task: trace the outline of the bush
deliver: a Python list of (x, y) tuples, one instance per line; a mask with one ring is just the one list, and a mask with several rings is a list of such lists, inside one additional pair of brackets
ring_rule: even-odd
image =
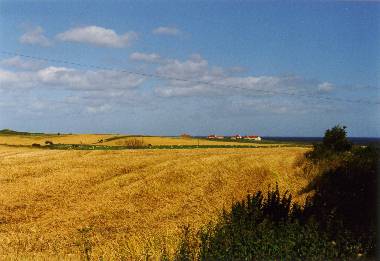
[(182, 237), (179, 245), (175, 255), (175, 261), (189, 261), (194, 260), (196, 259), (198, 244), (194, 234), (193, 234), (189, 225), (187, 225), (182, 228)]
[(337, 152), (342, 152), (350, 150), (352, 146), (352, 143), (347, 139), (346, 126), (335, 125), (332, 129), (330, 129), (326, 130), (323, 140), (323, 145), (326, 149)]
[[(196, 255), (198, 260), (266, 260), (270, 259), (293, 260), (310, 260), (333, 259), (349, 256), (353, 253), (341, 253), (336, 243), (329, 239), (327, 234), (319, 230), (318, 224), (311, 219), (303, 219), (303, 212), (301, 207), (296, 204), (292, 205), (292, 197), (286, 193), (282, 197), (277, 186), (275, 190), (269, 191), (265, 198), (260, 191), (253, 196), (248, 195), (247, 199), (234, 204), (230, 212), (225, 211), (215, 225), (210, 224), (198, 233), (199, 246), (195, 255), (191, 246), (196, 246), (196, 241), (188, 236), (188, 230), (184, 234), (177, 254), (176, 260), (194, 260)], [(187, 259), (190, 255), (192, 259)]]
[(336, 125), (333, 128), (326, 130), (324, 138), (322, 143), (317, 143), (313, 145), (313, 150), (305, 155), (307, 158), (315, 161), (323, 159), (330, 159), (330, 158), (348, 151), (352, 148), (352, 143), (348, 140), (345, 126)]
[(309, 212), (319, 220), (321, 225), (333, 236), (337, 236), (342, 230), (346, 230), (354, 238), (360, 241), (365, 245), (363, 251), (374, 254), (376, 246), (375, 237), (376, 239), (377, 179), (379, 154), (378, 150), (372, 147), (358, 147), (351, 150), (349, 154), (344, 156), (341, 160), (339, 166), (326, 170), (312, 180), (308, 186), (304, 189), (304, 192), (315, 191), (314, 197), (310, 199), (305, 207)]
[(118, 142), (117, 144), (129, 147), (130, 148), (141, 148), (146, 146), (143, 140), (135, 138), (129, 138)]
[[(376, 242), (377, 178), (379, 158), (379, 150), (373, 147), (353, 147), (346, 137), (345, 127), (336, 126), (330, 130), (327, 130), (322, 144), (315, 145), (313, 150), (305, 155), (309, 162), (308, 166), (313, 165), (324, 166), (319, 173), (302, 192), (315, 192), (314, 196), (308, 198), (304, 206), (292, 203), (292, 197), (286, 193), (281, 196), (277, 186), (275, 190), (269, 191), (265, 198), (260, 191), (253, 196), (248, 195), (247, 199), (233, 205), (230, 212), (224, 211), (218, 222), (214, 225), (210, 224), (198, 233), (198, 243), (196, 257), (201, 260), (260, 260), (265, 259), (300, 260), (352, 259), (362, 256), (369, 258), (374, 258), (376, 253)], [(184, 236), (180, 246), (197, 246), (189, 241), (189, 237)]]
[(192, 136), (186, 133), (184, 133), (180, 135), (181, 138), (186, 139), (190, 139), (191, 137)]

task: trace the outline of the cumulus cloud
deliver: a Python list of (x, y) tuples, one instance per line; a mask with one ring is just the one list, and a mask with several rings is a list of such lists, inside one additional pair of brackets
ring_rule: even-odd
[(31, 72), (24, 72), (26, 71), (17, 72), (1, 69), (0, 70), (0, 89), (14, 89), (12, 88), (21, 89), (35, 87), (35, 74)]
[(171, 27), (161, 26), (157, 28), (156, 27), (153, 31), (153, 34), (160, 35), (166, 35), (173, 36), (180, 35), (181, 33), (181, 32), (178, 28), (174, 27)]
[(41, 61), (23, 60), (20, 56), (16, 56), (6, 59), (0, 60), (0, 64), (1, 66), (17, 68), (24, 69), (30, 69), (32, 70), (40, 68), (44, 65), (43, 64)]
[[(283, 76), (238, 74), (229, 67), (212, 66), (207, 60), (197, 53), (184, 60), (163, 58), (159, 55), (154, 53), (132, 53), (130, 59), (138, 61), (151, 62), (160, 61), (151, 67), (154, 74), (162, 76), (161, 80), (157, 78), (148, 85), (144, 85), (148, 78), (115, 70), (80, 69), (60, 66), (47, 66), (43, 64), (37, 67), (18, 56), (0, 61), (0, 65), (6, 68), (0, 68), (0, 92), (7, 94), (13, 93), (18, 95), (24, 93), (46, 93), (49, 98), (57, 94), (55, 103), (60, 102), (62, 107), (77, 108), (86, 113), (104, 113), (117, 110), (125, 106), (140, 107), (145, 109), (154, 104), (159, 108), (162, 103), (169, 104), (183, 103), (184, 99), (177, 99), (173, 97), (185, 97), (189, 104), (193, 103), (203, 110), (210, 104), (219, 104), (221, 108), (212, 106), (209, 111), (218, 115), (222, 112), (227, 115), (248, 115), (254, 112), (279, 114), (296, 113), (304, 111), (311, 104), (304, 101), (303, 96), (318, 95), (328, 92), (339, 92), (332, 83), (316, 80), (311, 80), (292, 75)], [(36, 103), (27, 107), (36, 110), (40, 108), (42, 104)], [(225, 106), (227, 98), (231, 106)], [(50, 103), (45, 103), (47, 107), (51, 106)], [(232, 109), (222, 109), (227, 107)]]
[(22, 43), (26, 44), (39, 45), (44, 47), (48, 47), (52, 45), (51, 41), (43, 34), (44, 31), (42, 27), (38, 26), (30, 29), (20, 37), (19, 41)]
[(329, 92), (333, 90), (334, 89), (334, 85), (328, 82), (322, 82), (324, 83), (320, 83), (318, 86), (318, 90), (321, 92)]
[(206, 78), (211, 72), (209, 68), (208, 62), (199, 55), (197, 54), (192, 54), (188, 60), (184, 61), (174, 59), (172, 60), (168, 60), (164, 65), (157, 67), (157, 73), (164, 76), (170, 77), (174, 77), (186, 79), (199, 79), (199, 77)]
[(60, 33), (55, 37), (61, 41), (70, 42), (86, 43), (105, 47), (120, 48), (124, 47), (128, 45), (137, 38), (137, 34), (132, 31), (119, 35), (114, 30), (101, 27), (97, 26), (87, 26), (83, 27), (78, 27), (70, 29), (62, 33)]
[(108, 91), (117, 90), (126, 90), (135, 88), (142, 84), (144, 80), (144, 78), (140, 76), (128, 74), (116, 71), (100, 70), (96, 71), (88, 70), (79, 70), (70, 68), (50, 66), (45, 68), (34, 71), (24, 71), (18, 72), (0, 69), (0, 88), (23, 88), (60, 87), (67, 90), (87, 91), (96, 90)]
[[(286, 94), (288, 95), (307, 94), (315, 94), (321, 92), (331, 91), (333, 88), (332, 84), (326, 82), (322, 83), (316, 80), (311, 80), (296, 76), (234, 76), (230, 70), (219, 67), (210, 66), (207, 60), (196, 54), (191, 56), (188, 60), (183, 61), (177, 60), (168, 60), (165, 64), (158, 66), (156, 70), (157, 74), (171, 78), (164, 84), (158, 85), (155, 90), (158, 95), (163, 97), (182, 96), (236, 95), (250, 95), (254, 96)], [(185, 79), (184, 81), (175, 79)]]
[[(92, 114), (106, 113), (114, 110), (113, 104), (119, 108), (126, 104), (135, 104), (139, 98), (139, 88), (145, 81), (145, 77), (112, 70), (87, 70), (58, 66), (42, 66), (37, 68), (26, 62), (30, 61), (12, 57), (15, 59), (9, 59), (1, 61), (0, 65), (4, 67), (0, 69), (0, 92), (7, 102), (5, 106), (9, 107), (9, 101), (13, 101), (19, 106), (13, 110), (21, 110), (21, 113), (26, 115), (30, 112), (39, 113), (51, 109), (56, 109), (63, 113), (69, 113), (74, 111)], [(34, 100), (30, 99), (31, 96), (37, 96)], [(0, 99), (0, 107), (2, 102)]]
[(130, 55), (130, 59), (136, 61), (140, 61), (150, 63), (154, 62), (158, 62), (160, 59), (161, 58), (160, 55), (153, 53), (148, 54), (148, 53), (135, 52)]

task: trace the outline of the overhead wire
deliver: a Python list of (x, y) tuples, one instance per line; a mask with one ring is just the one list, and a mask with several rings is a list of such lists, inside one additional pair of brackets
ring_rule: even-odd
[(258, 89), (259, 88), (252, 89), (245, 87), (237, 85), (227, 85), (222, 83), (218, 83), (210, 81), (204, 81), (192, 79), (188, 79), (175, 77), (154, 73), (149, 73), (145, 72), (135, 71), (124, 69), (118, 69), (110, 67), (104, 66), (94, 65), (83, 63), (69, 61), (67, 60), (55, 59), (37, 56), (24, 54), (23, 53), (0, 50), (0, 53), (5, 55), (12, 56), (17, 56), (29, 59), (43, 61), (53, 63), (63, 64), (85, 68), (90, 68), (99, 70), (116, 71), (114, 72), (126, 73), (132, 75), (136, 75), (149, 78), (153, 78), (163, 80), (186, 82), (186, 83), (228, 88), (238, 89), (247, 91), (256, 92), (267, 94), (278, 95), (282, 95), (298, 97), (302, 97), (321, 100), (342, 102), (367, 104), (378, 105), (380, 104), (380, 101), (360, 100), (346, 99), (348, 98), (331, 97), (321, 96), (313, 94), (299, 93), (286, 92), (282, 91), (268, 90)]

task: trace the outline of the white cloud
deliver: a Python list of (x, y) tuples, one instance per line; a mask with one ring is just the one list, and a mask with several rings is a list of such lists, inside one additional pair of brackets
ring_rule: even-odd
[(101, 27), (97, 26), (87, 26), (85, 27), (79, 27), (73, 28), (69, 30), (59, 34), (56, 36), (58, 40), (69, 42), (75, 42), (93, 44), (99, 46), (118, 48), (124, 47), (128, 45), (137, 38), (137, 34), (133, 31), (127, 32), (119, 36), (114, 30)]
[[(328, 91), (332, 90), (332, 85), (328, 83), (322, 83), (315, 80), (310, 80), (295, 76), (234, 76), (231, 70), (218, 67), (211, 67), (207, 61), (199, 55), (192, 55), (189, 59), (184, 61), (176, 60), (169, 60), (164, 64), (157, 67), (156, 72), (160, 75), (173, 78), (172, 80), (168, 80), (163, 84), (158, 85), (154, 91), (160, 96), (166, 97), (179, 96), (205, 96), (216, 95), (221, 96), (240, 95), (261, 96), (265, 95), (270, 96), (282, 94), (296, 95), (299, 94), (315, 94), (322, 91)], [(176, 80), (174, 79), (186, 79), (186, 81)]]
[(20, 42), (26, 44), (39, 45), (45, 47), (51, 46), (52, 44), (50, 40), (45, 36), (43, 34), (44, 31), (42, 27), (38, 26), (30, 29), (19, 38)]
[[(91, 114), (103, 113), (115, 110), (110, 104), (120, 107), (126, 104), (133, 106), (138, 102), (140, 92), (138, 88), (145, 81), (144, 77), (116, 71), (104, 70), (80, 70), (73, 68), (49, 66), (35, 70), (15, 71), (0, 68), (0, 91), (7, 100), (16, 101), (22, 113), (37, 112), (41, 112), (43, 108), (56, 109), (61, 112), (80, 111)], [(37, 97), (32, 101), (29, 97), (31, 96)], [(22, 59), (17, 62), (24, 63)]]
[(204, 79), (209, 73), (209, 67), (208, 62), (199, 55), (198, 54), (194, 54), (187, 60), (183, 62), (178, 60), (168, 60), (166, 64), (158, 67), (157, 69), (157, 73), (164, 76), (176, 78), (191, 79), (199, 79), (201, 75)]
[(318, 90), (321, 92), (329, 92), (333, 90), (334, 89), (334, 85), (328, 82), (322, 82), (324, 83), (320, 83), (318, 86)]
[(4, 70), (0, 68), (0, 89), (9, 89), (14, 88), (21, 89), (30, 88), (35, 86), (35, 82), (36, 77), (34, 72), (15, 72), (7, 70)]
[(129, 74), (121, 72), (102, 70), (94, 71), (88, 70), (84, 71), (70, 68), (50, 66), (36, 71), (25, 71), (17, 72), (0, 69), (0, 89), (7, 89), (11, 88), (16, 89), (49, 87), (47, 88), (58, 87), (64, 90), (85, 91), (100, 90), (104, 91), (121, 90), (127, 90), (135, 88), (142, 84), (144, 80), (144, 77)]
[(24, 60), (19, 56), (15, 56), (7, 59), (0, 60), (0, 65), (8, 67), (11, 67), (23, 69), (36, 69), (41, 68), (42, 64), (42, 62), (38, 61)]
[(111, 106), (108, 104), (101, 104), (103, 105), (95, 106), (86, 106), (85, 110), (87, 111), (85, 112), (92, 113), (101, 113), (108, 112), (112, 110), (112, 106)]
[(150, 53), (150, 54), (138, 52), (135, 52), (130, 55), (130, 59), (135, 61), (139, 61), (146, 62), (150, 63), (159, 61), (161, 57), (160, 56), (160, 55), (154, 53)]
[[(195, 99), (187, 98), (190, 103), (199, 104), (197, 108), (206, 107), (210, 104), (220, 104), (221, 108), (212, 106), (209, 110), (218, 115), (222, 114), (231, 115), (249, 115), (253, 112), (278, 114), (299, 113), (305, 112), (310, 103), (304, 100), (302, 96), (320, 95), (322, 91), (340, 91), (331, 83), (315, 80), (310, 80), (295, 76), (245, 75), (238, 74), (229, 68), (224, 68), (210, 65), (208, 61), (198, 54), (194, 54), (185, 60), (171, 59), (165, 59), (154, 53), (133, 53), (129, 58), (146, 61), (159, 61), (153, 68), (155, 74), (172, 78), (152, 81), (154, 90), (148, 85), (142, 85), (147, 81), (147, 77), (110, 70), (88, 70), (57, 66), (46, 66), (42, 68), (35, 68), (19, 57), (15, 57), (1, 61), (0, 65), (14, 67), (18, 70), (10, 68), (4, 69), (0, 68), (0, 92), (6, 95), (12, 94), (16, 97), (20, 97), (20, 104), (30, 104), (24, 108), (35, 110), (45, 107), (49, 108), (58, 103), (64, 111), (71, 110), (78, 110), (89, 113), (115, 112), (126, 106), (133, 108), (140, 107), (145, 109), (154, 104), (159, 107), (165, 102), (169, 107), (176, 103), (182, 103), (184, 99), (163, 99), (159, 97), (196, 97)], [(42, 101), (55, 97), (54, 102), (44, 103), (23, 101), (21, 97), (26, 97), (31, 94), (36, 95), (36, 102), (40, 99), (39, 95), (43, 94)], [(226, 105), (226, 99), (235, 109), (223, 109)], [(285, 93), (294, 93), (295, 97), (283, 95)], [(184, 79), (187, 81), (175, 80), (177, 79)], [(325, 110), (322, 107), (316, 109)]]
[(175, 27), (169, 27), (161, 26), (157, 28), (156, 27), (153, 31), (153, 34), (160, 35), (166, 35), (175, 36), (181, 34), (181, 31)]

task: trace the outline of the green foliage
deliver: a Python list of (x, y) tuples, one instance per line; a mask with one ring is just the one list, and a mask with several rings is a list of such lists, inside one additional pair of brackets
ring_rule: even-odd
[(83, 260), (90, 261), (93, 247), (93, 244), (91, 240), (91, 236), (92, 228), (88, 227), (83, 227), (85, 228), (78, 229), (78, 230), (80, 237), (77, 243), (78, 246)]
[(313, 151), (306, 154), (306, 157), (312, 160), (316, 161), (322, 159), (328, 159), (335, 156), (335, 155), (343, 153), (349, 151), (352, 147), (352, 143), (348, 140), (345, 126), (336, 125), (333, 128), (326, 130), (324, 138), (322, 143), (318, 143), (313, 145)]
[[(302, 192), (315, 191), (314, 196), (309, 198), (304, 206), (292, 203), (292, 197), (286, 193), (281, 196), (277, 186), (275, 190), (269, 191), (265, 198), (261, 191), (253, 196), (249, 195), (246, 200), (233, 204), (230, 212), (224, 211), (218, 222), (214, 225), (210, 224), (202, 229), (198, 234), (198, 243), (196, 258), (200, 260), (319, 260), (354, 259), (361, 256), (365, 258), (374, 258), (376, 253), (376, 242), (377, 178), (379, 158), (379, 149), (372, 147), (353, 147), (346, 137), (345, 127), (338, 126), (326, 131), (323, 143), (315, 146), (313, 151), (306, 154), (307, 159), (314, 165), (323, 162), (324, 166), (319, 173)], [(195, 245), (189, 238), (184, 236), (180, 247)], [(177, 255), (177, 260), (189, 260), (180, 258), (184, 255)]]
[(346, 132), (346, 126), (335, 125), (332, 129), (330, 129), (326, 130), (325, 135), (323, 139), (323, 146), (327, 149), (332, 151), (341, 152), (350, 150), (352, 146), (351, 142), (347, 139)]
[(189, 225), (187, 225), (183, 227), (182, 232), (182, 238), (179, 246), (174, 260), (177, 261), (188, 261), (195, 260), (197, 247), (196, 244), (196, 240), (191, 230)]
[(1, 130), (0, 131), (0, 135), (42, 135), (45, 133), (36, 133), (22, 132), (16, 131), (9, 129), (3, 129)]
[(376, 148), (370, 147), (357, 147), (352, 149), (345, 155), (341, 156), (339, 166), (326, 170), (318, 176), (305, 188), (304, 192), (315, 191), (314, 197), (309, 200), (305, 208), (309, 213), (319, 220), (322, 227), (329, 232), (332, 237), (339, 236), (344, 229), (354, 240), (359, 240), (362, 244), (363, 252), (374, 254), (376, 246), (376, 220), (377, 179), (379, 156), (379, 152)]
[[(116, 146), (100, 145), (78, 144), (50, 144), (41, 148), (49, 149), (64, 150), (115, 150), (138, 149), (196, 149), (219, 148), (227, 148), (225, 149), (234, 148), (267, 148), (288, 147), (303, 147), (296, 145), (287, 145), (259, 146), (237, 145), (231, 145), (233, 146), (225, 145), (166, 145), (150, 145), (150, 144), (142, 146), (137, 146), (129, 144), (129, 145)], [(13, 147), (27, 147), (30, 145), (7, 145)]]
[(285, 222), (275, 223), (265, 218), (262, 222), (257, 224), (250, 229), (240, 229), (240, 227), (226, 224), (223, 227), (223, 233), (216, 231), (208, 231), (202, 235), (202, 247), (199, 260), (312, 260), (331, 259), (339, 257), (338, 252), (333, 242), (329, 241), (327, 237), (319, 232), (317, 226), (312, 224), (308, 225), (301, 225), (296, 222)]
[[(316, 260), (337, 258), (342, 256), (333, 242), (329, 240), (326, 234), (319, 231), (317, 224), (310, 221), (306, 223), (301, 223), (298, 219), (301, 209), (298, 205), (292, 207), (291, 195), (285, 194), (281, 197), (277, 186), (276, 189), (268, 192), (267, 196), (264, 198), (261, 192), (253, 196), (248, 195), (247, 199), (236, 203), (232, 207), (231, 212), (224, 212), (218, 223), (214, 226), (210, 225), (202, 230), (199, 234), (200, 244), (198, 256), (198, 260), (266, 260), (270, 259), (293, 260)], [(188, 242), (181, 242), (181, 246), (191, 244)], [(177, 255), (177, 260), (187, 260), (185, 259), (180, 259)]]
[(331, 233), (323, 227), (315, 217), (310, 215), (310, 209), (304, 208), (297, 204), (292, 204), (292, 197), (286, 193), (281, 196), (277, 186), (275, 190), (269, 191), (265, 198), (261, 192), (252, 196), (248, 195), (246, 200), (234, 203), (230, 212), (224, 211), (218, 222), (214, 225), (210, 224), (199, 231), (198, 238), (190, 238), (189, 233), (189, 228), (183, 232), (183, 236), (174, 260), (294, 260), (316, 260), (349, 259), (356, 257), (360, 254), (366, 253), (360, 241), (356, 240), (347, 230), (343, 230), (333, 237)]

